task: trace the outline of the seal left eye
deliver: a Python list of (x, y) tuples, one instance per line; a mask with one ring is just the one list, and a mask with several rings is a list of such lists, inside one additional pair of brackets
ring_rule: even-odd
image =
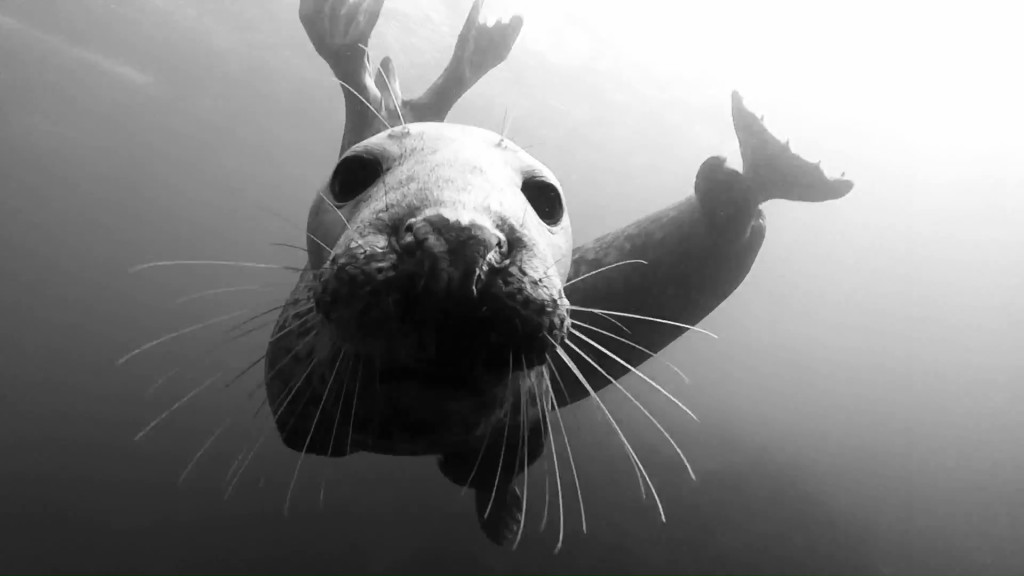
[(338, 163), (330, 179), (329, 188), (332, 199), (338, 203), (348, 203), (364, 192), (380, 178), (384, 171), (380, 159), (372, 156), (361, 154), (354, 154), (342, 158)]
[(564, 207), (561, 194), (557, 187), (549, 181), (538, 177), (531, 177), (524, 180), (521, 186), (522, 192), (540, 219), (549, 226), (555, 226), (561, 222), (564, 214)]

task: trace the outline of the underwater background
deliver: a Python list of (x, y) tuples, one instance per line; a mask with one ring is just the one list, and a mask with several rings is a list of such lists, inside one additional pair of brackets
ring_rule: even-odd
[[(688, 373), (689, 385), (657, 361), (644, 366), (702, 418), (697, 425), (666, 405), (636, 377), (624, 380), (687, 452), (699, 479), (693, 483), (663, 436), (615, 389), (601, 394), (640, 454), (663, 500), (668, 523), (661, 524), (650, 496), (643, 500), (628, 458), (592, 401), (564, 410), (586, 508), (587, 534), (582, 533), (575, 494), (564, 473), (566, 540), (557, 556), (554, 517), (540, 534), (542, 498), (531, 499), (520, 549), (494, 548), (478, 530), (471, 501), (438, 473), (433, 459), (359, 455), (334, 461), (306, 457), (287, 516), (282, 505), (298, 459), (271, 434), (235, 486), (225, 476), (270, 418), (253, 415), (263, 396), (257, 374), (227, 390), (217, 386), (175, 411), (138, 442), (135, 435), (207, 377), (235, 372), (262, 354), (267, 330), (210, 354), (222, 335), (219, 329), (197, 331), (114, 366), (122, 355), (166, 333), (243, 308), (258, 311), (279, 304), (295, 279), (288, 271), (174, 267), (128, 273), (132, 266), (155, 260), (210, 259), (302, 266), (304, 254), (271, 243), (304, 243), (305, 212), (336, 159), (344, 119), (342, 93), (297, 22), (297, 0), (0, 0), (0, 572), (668, 573), (1024, 574), (1024, 338), (1024, 171), (1024, 88), (1014, 62), (1024, 50), (1009, 7), (999, 3), (701, 3), (490, 2), (487, 11), (519, 10), (526, 23), (512, 54), (463, 98), (448, 119), (500, 131), (507, 110), (511, 138), (555, 171), (565, 189), (578, 244), (690, 195), (697, 166), (718, 153), (741, 165), (728, 110), (733, 88), (795, 152), (855, 181), (852, 195), (826, 204), (767, 203), (768, 238), (747, 280), (701, 324), (720, 339), (689, 333), (661, 354)], [(421, 92), (446, 64), (470, 1), (390, 0), (369, 46), (375, 58), (393, 56), (407, 96)], [(177, 301), (200, 291), (237, 286), (260, 288)], [(531, 468), (531, 495), (543, 494), (543, 463)], [(190, 467), (191, 460), (217, 430), (222, 432)]]

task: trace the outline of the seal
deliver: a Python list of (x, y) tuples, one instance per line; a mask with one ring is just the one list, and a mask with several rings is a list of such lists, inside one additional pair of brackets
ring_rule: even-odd
[[(571, 228), (561, 188), (551, 171), (510, 141), (483, 129), (443, 123), (416, 123), (388, 130), (354, 146), (343, 155), (309, 218), (310, 259), (279, 320), (267, 352), (267, 389), (271, 406), (289, 447), (306, 452), (340, 455), (361, 451), (398, 455), (442, 454), (442, 470), (452, 481), (477, 489), (481, 525), (497, 541), (508, 536), (520, 507), (510, 485), (517, 475), (512, 461), (500, 465), (501, 454), (518, 452), (523, 437), (529, 439), (521, 469), (543, 453), (542, 407), (551, 403), (546, 360), (568, 331), (568, 305), (563, 288), (570, 266)], [(336, 412), (343, 403), (352, 409), (332, 422), (341, 434), (314, 434), (312, 424), (325, 403)], [(476, 462), (482, 447), (489, 442), (494, 461)], [(504, 441), (491, 434), (500, 427)], [(478, 484), (470, 477), (476, 464)]]
[[(302, 0), (299, 15), (310, 38), (345, 90), (346, 122), (341, 155), (325, 185), (314, 196), (307, 224), (307, 264), (284, 306), (267, 346), (264, 384), (279, 436), (288, 447), (299, 452), (338, 458), (361, 451), (394, 455), (438, 455), (440, 471), (455, 484), (474, 490), (478, 520), (485, 535), (499, 545), (522, 535), (525, 500), (514, 484), (544, 452), (552, 437), (551, 412), (596, 395), (699, 323), (734, 291), (750, 270), (766, 234), (760, 204), (773, 198), (815, 202), (841, 198), (853, 188), (850, 180), (829, 178), (774, 137), (734, 92), (732, 111), (744, 169), (732, 170), (720, 156), (707, 159), (697, 172), (693, 196), (575, 249), (564, 192), (553, 172), (503, 136), (483, 129), (443, 123), (449, 109), (485, 73), (505, 59), (523, 23), (518, 18), (488, 26), (479, 20), (480, 1), (473, 5), (450, 62), (435, 84), (417, 99), (402, 99), (393, 64), (386, 57), (373, 75), (365, 47), (384, 1)], [(603, 319), (629, 328), (628, 339), (598, 325)], [(647, 475), (625, 438), (621, 438), (639, 474)]]

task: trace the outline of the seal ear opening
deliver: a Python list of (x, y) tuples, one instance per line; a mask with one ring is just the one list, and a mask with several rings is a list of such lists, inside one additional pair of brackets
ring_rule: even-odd
[(339, 161), (332, 174), (328, 187), (333, 201), (342, 204), (350, 202), (367, 190), (383, 175), (384, 169), (380, 159), (370, 155), (360, 153), (346, 156)]

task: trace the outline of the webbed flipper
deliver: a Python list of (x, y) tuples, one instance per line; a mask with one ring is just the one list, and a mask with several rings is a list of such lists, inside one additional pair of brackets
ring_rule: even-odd
[(504, 545), (516, 535), (523, 520), (523, 499), (519, 490), (516, 486), (508, 484), (499, 484), (496, 488), (475, 490), (475, 504), (478, 521), (482, 530), (489, 540), (498, 545)]
[(546, 445), (546, 431), (538, 418), (527, 431), (525, 446), (521, 429), (516, 425), (508, 427), (507, 434), (496, 424), (483, 447), (475, 447), (460, 451), (445, 453), (438, 460), (438, 466), (443, 475), (458, 486), (472, 488), (474, 492), (476, 514), (481, 528), (487, 538), (496, 544), (503, 545), (516, 536), (522, 523), (525, 504), (523, 495), (515, 485), (516, 480), (544, 453)]
[(783, 143), (768, 131), (762, 120), (746, 108), (739, 93), (734, 91), (732, 95), (732, 112), (734, 129), (738, 139), (743, 163), (743, 173), (760, 202), (771, 199), (783, 199), (806, 202), (822, 202), (842, 198), (852, 190), (853, 182), (844, 178), (829, 178), (820, 167), (820, 163), (812, 163), (792, 152), (788, 142)]

